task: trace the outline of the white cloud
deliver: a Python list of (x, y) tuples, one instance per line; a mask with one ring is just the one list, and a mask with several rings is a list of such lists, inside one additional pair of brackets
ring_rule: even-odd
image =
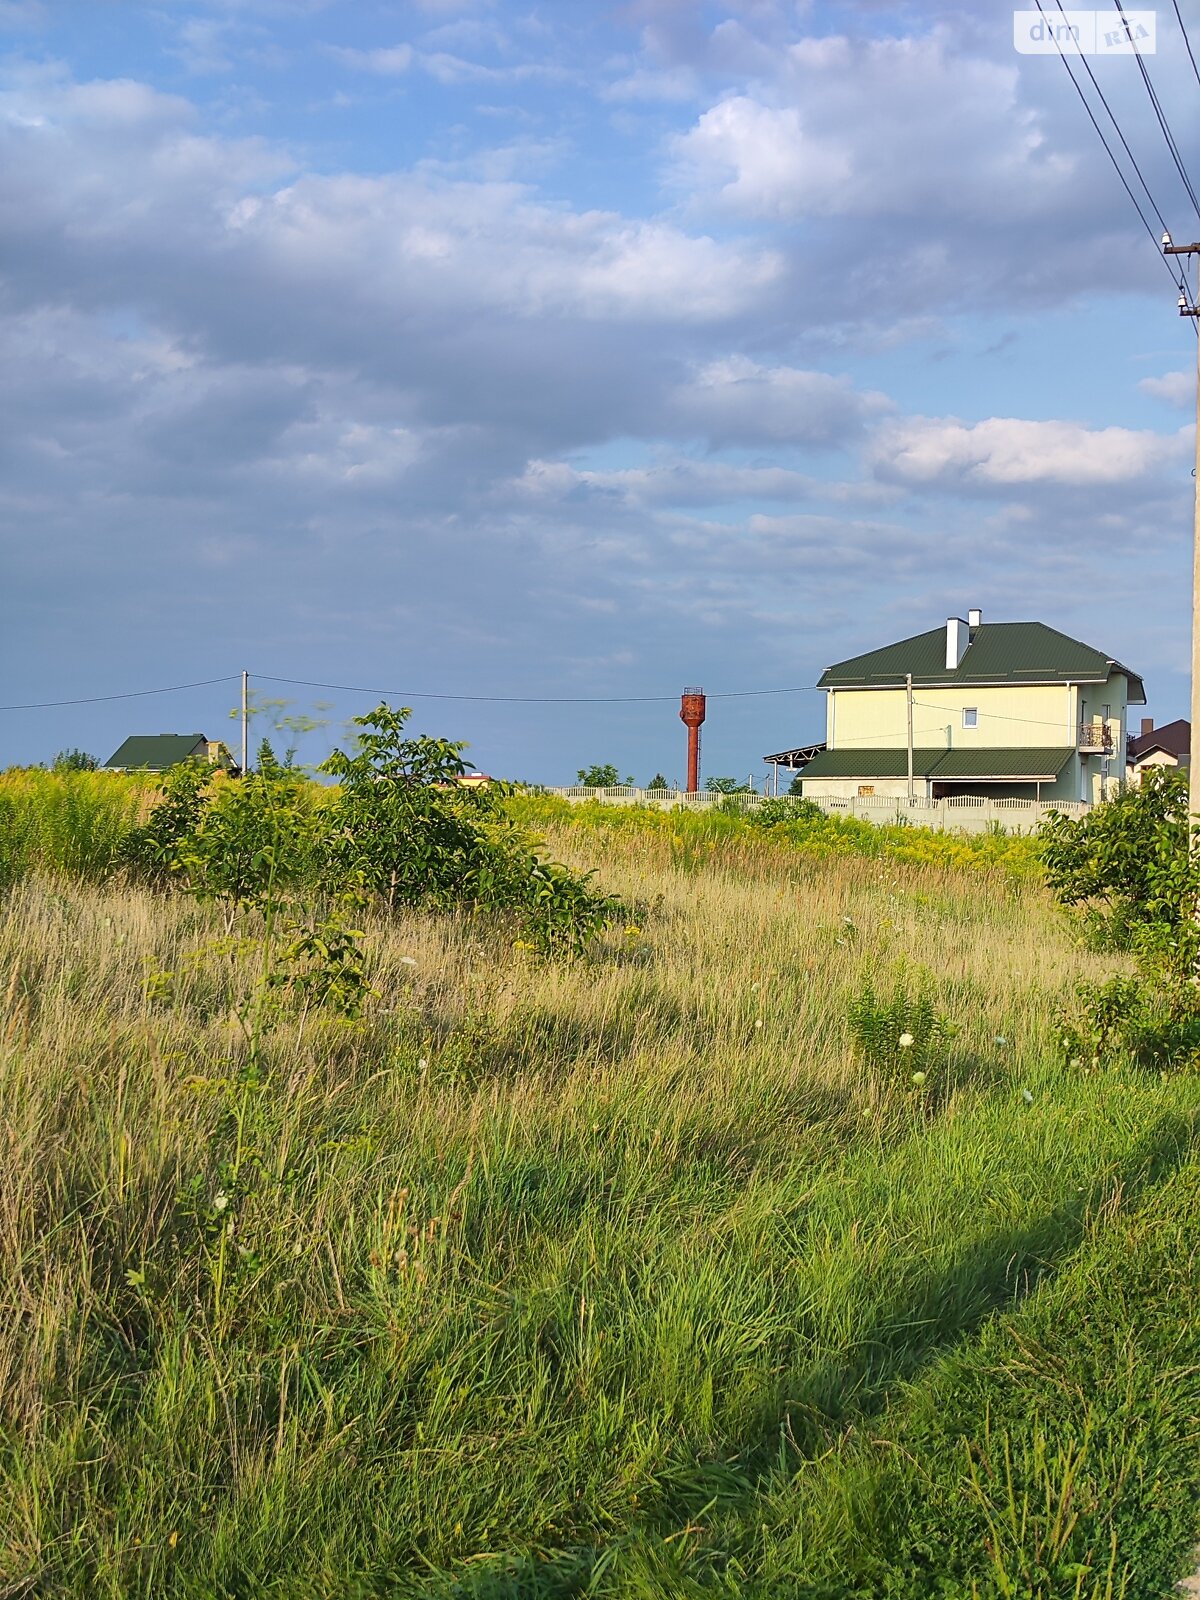
[(1021, 217), (1040, 211), (1064, 192), (1076, 166), (1072, 156), (1049, 147), (1038, 111), (1020, 100), (1017, 67), (962, 54), (941, 29), (920, 37), (850, 39), (842, 36), (801, 39), (781, 53), (773, 83), (722, 99), (672, 142), (673, 180), (697, 198), (736, 214), (761, 218), (887, 216), (927, 210), (960, 216)]
[(684, 103), (695, 100), (700, 92), (699, 79), (691, 69), (679, 66), (663, 69), (637, 67), (605, 85), (601, 90), (601, 98), (608, 101)]
[(549, 502), (583, 494), (612, 497), (636, 506), (698, 506), (763, 501), (826, 501), (840, 503), (883, 503), (895, 497), (893, 492), (881, 484), (843, 482), (818, 478), (789, 468), (679, 458), (658, 460), (647, 466), (617, 469), (576, 468), (564, 462), (531, 459), (522, 475), (504, 488), (532, 500)]
[(858, 391), (849, 379), (822, 372), (783, 366), (766, 366), (742, 355), (733, 355), (705, 363), (670, 397), (679, 426), (701, 433), (715, 443), (767, 441), (820, 444), (843, 443), (860, 431), (865, 420), (891, 409), (887, 397), (874, 391)]
[(1148, 377), (1139, 381), (1138, 388), (1143, 392), (1179, 408), (1190, 408), (1196, 403), (1196, 375), (1178, 371), (1171, 371), (1156, 377)]
[(349, 68), (382, 76), (395, 76), (405, 74), (411, 66), (415, 56), (412, 44), (402, 43), (394, 46), (370, 49), (336, 46), (327, 46), (327, 53)]
[(971, 425), (954, 418), (911, 417), (883, 425), (871, 446), (875, 470), (882, 478), (913, 484), (941, 484), (998, 489), (1041, 484), (1095, 489), (1134, 482), (1182, 458), (1188, 445), (1187, 430), (1173, 436), (1115, 426), (1093, 429), (1067, 421), (990, 418)]
[(729, 210), (758, 218), (785, 217), (839, 209), (854, 172), (851, 151), (835, 139), (824, 139), (805, 131), (798, 107), (767, 107), (749, 96), (732, 96), (704, 112), (693, 129), (674, 140), (678, 180), (693, 188), (709, 192)]

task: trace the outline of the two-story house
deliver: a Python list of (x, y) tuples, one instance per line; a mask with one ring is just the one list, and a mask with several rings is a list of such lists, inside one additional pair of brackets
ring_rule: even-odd
[(877, 796), (925, 800), (962, 796), (1095, 802), (1117, 791), (1125, 777), (1127, 705), (1146, 703), (1142, 680), (1117, 660), (1040, 622), (984, 623), (981, 611), (971, 610), (967, 619), (949, 618), (944, 626), (828, 667), (819, 683), (827, 692), (827, 746), (802, 769), (803, 793), (815, 797)]

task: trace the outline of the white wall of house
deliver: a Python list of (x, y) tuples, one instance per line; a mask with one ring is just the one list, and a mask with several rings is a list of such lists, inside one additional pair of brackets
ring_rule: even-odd
[(1180, 760), (1171, 753), (1161, 750), (1151, 750), (1126, 767), (1126, 780), (1132, 787), (1140, 784), (1142, 774), (1146, 768), (1162, 766), (1174, 768), (1189, 765), (1187, 758)]
[[(907, 776), (900, 778), (821, 778), (803, 779), (803, 793), (806, 797), (820, 799), (885, 798), (902, 799), (907, 797)], [(1046, 801), (1076, 801), (1080, 799), (1081, 781), (1079, 763), (1077, 758), (1068, 764), (1057, 780), (1043, 781), (1040, 786), (1040, 798)], [(1038, 786), (1031, 782), (998, 782), (965, 786), (993, 799), (1036, 798)], [(917, 774), (914, 778), (914, 796), (918, 801), (930, 798), (930, 782)]]

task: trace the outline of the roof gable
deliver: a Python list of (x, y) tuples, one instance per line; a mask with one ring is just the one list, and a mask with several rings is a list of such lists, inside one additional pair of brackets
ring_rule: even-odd
[(206, 755), (208, 741), (203, 733), (185, 734), (163, 734), (152, 736), (132, 736), (126, 739), (104, 765), (110, 768), (161, 771), (185, 761), (194, 755)]
[(1129, 677), (1129, 699), (1143, 704), (1145, 697), (1141, 678), (1107, 655), (1040, 622), (982, 623), (972, 630), (970, 642), (957, 669), (945, 668), (945, 628), (938, 628), (830, 666), (821, 677), (819, 687), (890, 687), (902, 684), (909, 672), (920, 685), (1031, 684), (1106, 681), (1114, 671)]
[(1190, 722), (1186, 719), (1178, 719), (1163, 726), (1129, 738), (1127, 748), (1130, 760), (1140, 759), (1150, 752), (1156, 750), (1179, 757), (1186, 756), (1190, 754)]

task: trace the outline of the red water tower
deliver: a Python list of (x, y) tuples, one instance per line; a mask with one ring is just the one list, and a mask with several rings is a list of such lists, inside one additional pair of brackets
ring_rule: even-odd
[(680, 717), (688, 729), (688, 760), (687, 793), (699, 792), (700, 770), (700, 729), (706, 717), (706, 703), (703, 689), (690, 687), (683, 690), (681, 701)]

